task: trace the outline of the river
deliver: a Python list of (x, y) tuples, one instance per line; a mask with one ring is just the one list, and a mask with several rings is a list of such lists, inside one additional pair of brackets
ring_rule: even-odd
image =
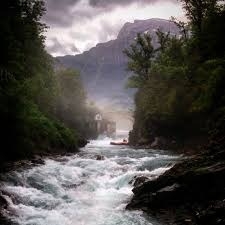
[[(178, 156), (173, 156), (164, 151), (142, 150), (136, 150), (123, 146), (110, 146), (109, 139), (92, 141), (77, 154), (70, 156), (65, 156), (54, 159), (46, 159), (44, 165), (35, 166), (32, 168), (20, 169), (9, 172), (2, 177), (1, 187), (8, 202), (9, 206), (5, 214), (13, 223), (20, 225), (159, 225), (153, 219), (148, 217), (139, 211), (128, 211), (124, 209), (126, 205), (132, 197), (133, 180), (135, 176), (146, 176), (153, 180), (168, 169), (178, 160)], [(95, 160), (100, 156), (104, 156), (103, 160)]]

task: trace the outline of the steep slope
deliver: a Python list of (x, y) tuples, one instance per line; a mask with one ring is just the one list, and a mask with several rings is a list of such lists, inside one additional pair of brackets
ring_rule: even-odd
[(124, 89), (129, 73), (126, 69), (127, 65), (127, 57), (123, 54), (123, 50), (131, 44), (138, 33), (149, 32), (153, 37), (153, 43), (156, 47), (157, 43), (155, 32), (159, 27), (163, 31), (167, 32), (169, 31), (173, 34), (178, 34), (178, 29), (175, 24), (167, 20), (159, 19), (150, 19), (148, 20), (135, 20), (134, 23), (126, 23), (119, 33), (117, 39), (104, 43), (97, 44), (97, 46), (79, 55), (71, 56), (58, 57), (59, 61), (66, 66), (80, 70), (84, 84), (87, 89), (88, 95), (94, 100), (100, 101), (104, 100), (116, 103), (120, 102), (120, 104), (130, 105), (132, 98), (128, 97), (132, 94), (131, 90)]

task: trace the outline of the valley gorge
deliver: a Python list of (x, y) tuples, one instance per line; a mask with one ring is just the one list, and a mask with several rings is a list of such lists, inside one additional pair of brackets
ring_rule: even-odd
[[(4, 57), (0, 64), (0, 108), (1, 130), (0, 167), (0, 225), (7, 225), (225, 225), (225, 44), (225, 4), (218, 0), (213, 1), (207, 0), (193, 1), (189, 0), (169, 1), (156, 0), (124, 1), (86, 0), (65, 1), (45, 0), (11, 0), (3, 2), (1, 9), (1, 21), (0, 46)], [(155, 14), (156, 18), (146, 19)]]

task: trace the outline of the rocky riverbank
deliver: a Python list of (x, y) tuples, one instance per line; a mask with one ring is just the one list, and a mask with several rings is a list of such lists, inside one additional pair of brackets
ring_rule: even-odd
[(136, 186), (133, 190), (134, 195), (132, 201), (127, 205), (127, 209), (140, 209), (147, 212), (165, 224), (182, 225), (188, 224), (191, 225), (225, 225), (225, 151), (221, 151), (214, 154), (209, 152), (199, 155), (192, 156), (178, 164), (155, 180), (144, 180), (145, 182)]
[[(25, 160), (25, 158), (16, 159), (7, 161), (0, 161), (0, 173), (4, 174), (4, 173), (22, 168), (26, 168), (28, 169), (33, 167), (36, 166), (44, 164), (46, 158), (51, 159), (51, 158), (55, 160), (60, 159), (63, 155), (67, 155), (74, 154), (74, 152), (78, 152), (79, 148), (85, 147), (88, 142), (88, 141), (84, 139), (80, 139), (78, 142), (78, 146), (75, 148), (70, 150), (64, 149), (54, 149), (54, 151), (48, 152), (41, 152), (38, 154), (34, 154), (36, 155), (28, 156)], [(3, 225), (12, 225), (11, 221), (9, 221), (5, 218), (3, 214), (4, 210), (8, 207), (8, 203), (7, 202), (3, 196), (5, 194), (0, 191), (0, 224)]]

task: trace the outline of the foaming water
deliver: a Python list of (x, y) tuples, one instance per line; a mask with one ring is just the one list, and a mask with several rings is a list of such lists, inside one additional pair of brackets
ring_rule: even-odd
[[(30, 169), (19, 170), (6, 174), (1, 183), (1, 188), (9, 205), (8, 209), (5, 213), (8, 218), (16, 224), (23, 225), (152, 225), (157, 225), (151, 218), (147, 218), (141, 211), (128, 211), (124, 209), (132, 196), (132, 180), (137, 176), (145, 176), (154, 179), (168, 169), (179, 158), (175, 156), (169, 156), (164, 151), (159, 152), (143, 150), (136, 150), (126, 147), (110, 146), (110, 139), (104, 139), (96, 141), (92, 141), (76, 155), (58, 158), (54, 160), (47, 159), (44, 165), (34, 167)], [(99, 155), (102, 156), (102, 160), (95, 160)]]

